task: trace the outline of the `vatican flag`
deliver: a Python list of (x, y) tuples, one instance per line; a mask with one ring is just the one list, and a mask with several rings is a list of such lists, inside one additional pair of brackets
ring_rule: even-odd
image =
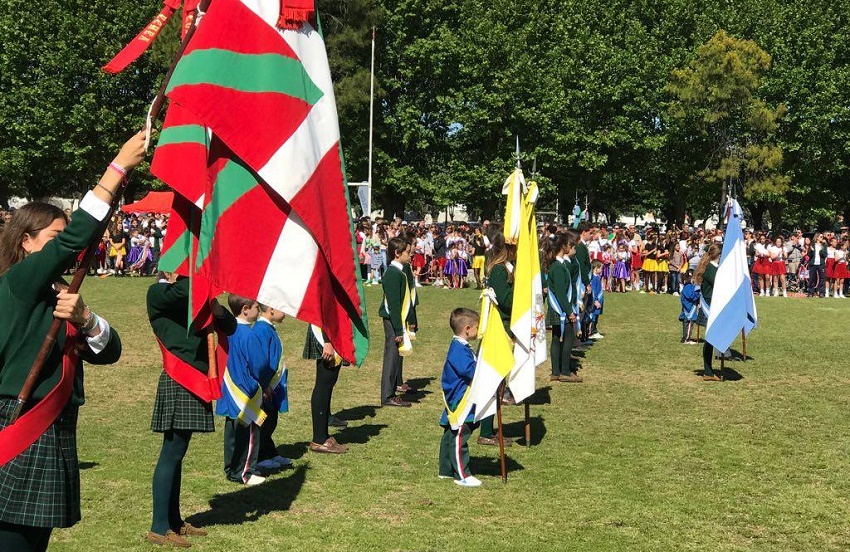
[(507, 377), (514, 365), (514, 359), (512, 349), (512, 342), (504, 328), (497, 306), (497, 302), (493, 290), (489, 288), (483, 292), (480, 312), (479, 335), (481, 342), (478, 354), (475, 374), (471, 385), (470, 402), (476, 406), (475, 422), (496, 413), (496, 392), (502, 381)]

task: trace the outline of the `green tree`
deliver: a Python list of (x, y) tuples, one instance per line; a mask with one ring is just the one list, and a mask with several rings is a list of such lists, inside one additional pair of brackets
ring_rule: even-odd
[(768, 204), (776, 227), (781, 226), (781, 207), (791, 179), (782, 172), (782, 151), (774, 141), (779, 119), (787, 112), (783, 103), (774, 108), (758, 97), (758, 91), (770, 66), (771, 56), (752, 41), (731, 37), (721, 30), (696, 50), (696, 57), (686, 67), (674, 70), (669, 89), (674, 98), (670, 105), (670, 114), (698, 131), (709, 147), (709, 156), (698, 175), (703, 182), (721, 189), (721, 202), (725, 199), (728, 183), (740, 183), (746, 199), (751, 202), (764, 202)]

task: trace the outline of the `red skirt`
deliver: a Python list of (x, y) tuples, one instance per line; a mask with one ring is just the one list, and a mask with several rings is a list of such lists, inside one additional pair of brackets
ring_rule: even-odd
[(752, 270), (754, 274), (765, 275), (771, 274), (771, 268), (772, 262), (766, 257), (758, 257), (754, 263)]
[(839, 277), (835, 275), (835, 267), (836, 263), (834, 258), (826, 258), (825, 273), (826, 278), (831, 279)]
[(413, 257), (412, 263), (411, 264), (413, 269), (420, 268), (418, 269), (424, 268), (426, 263), (424, 254), (420, 253), (416, 253)]
[(775, 260), (771, 262), (771, 270), (770, 274), (774, 276), (780, 276), (786, 274), (786, 265), (784, 260)]
[(642, 267), (643, 261), (641, 257), (640, 253), (631, 253), (631, 270), (640, 270)]
[(848, 263), (845, 261), (840, 261), (835, 263), (834, 272), (833, 278), (838, 279), (846, 279), (850, 278), (850, 271), (848, 268)]

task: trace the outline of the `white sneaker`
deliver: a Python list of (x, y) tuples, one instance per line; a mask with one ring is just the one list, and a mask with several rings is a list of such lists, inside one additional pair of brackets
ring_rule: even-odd
[(680, 294), (677, 292), (673, 292), (672, 296), (673, 295), (675, 297), (679, 297)]
[(830, 295), (828, 290), (826, 290), (825, 293), (825, 297), (829, 297)]
[(470, 475), (464, 479), (454, 480), (454, 483), (460, 486), (467, 487), (477, 487), (482, 485), (481, 481), (475, 477)]
[(261, 476), (255, 475), (251, 475), (247, 482), (246, 481), (246, 485), (250, 486), (254, 486), (259, 485), (265, 482), (266, 478)]
[(788, 291), (784, 290), (783, 289), (782, 296), (786, 298), (788, 297), (787, 292)]
[(774, 297), (778, 297), (779, 295), (779, 291), (778, 289), (774, 289), (774, 293), (773, 295)]
[(597, 333), (592, 334), (590, 337), (590, 339), (595, 340), (599, 339), (603, 339), (604, 337), (603, 335), (597, 332)]
[(763, 290), (761, 290), (759, 294), (759, 296), (764, 297), (765, 295), (765, 291)]
[(281, 456), (277, 456), (269, 461), (275, 462), (275, 463), (278, 468), (287, 468), (293, 466), (293, 461), (289, 458), (283, 457)]

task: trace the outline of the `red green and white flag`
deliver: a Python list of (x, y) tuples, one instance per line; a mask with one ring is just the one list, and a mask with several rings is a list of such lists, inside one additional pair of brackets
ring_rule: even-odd
[(324, 329), (337, 352), (348, 361), (361, 363), (369, 345), (362, 288), (356, 273), (356, 256), (344, 173), (335, 100), (323, 37), (311, 21), (304, 21), (294, 30), (290, 12), (284, 29), (277, 27), (282, 14), (280, 0), (214, 0), (200, 23), (170, 81), (167, 93), (171, 102), (185, 108), (213, 134), (208, 164), (209, 169), (196, 266), (197, 273), (209, 278), (213, 285), (234, 293), (250, 297)]

